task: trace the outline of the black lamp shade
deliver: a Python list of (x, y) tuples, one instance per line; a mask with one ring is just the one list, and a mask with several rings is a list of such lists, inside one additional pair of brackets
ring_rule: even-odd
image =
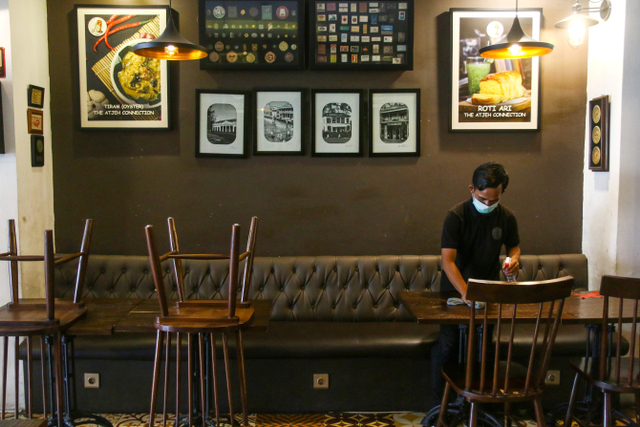
[(170, 16), (165, 29), (159, 37), (151, 41), (139, 43), (133, 48), (133, 52), (140, 56), (157, 59), (172, 60), (192, 60), (205, 58), (208, 54), (205, 48), (201, 46), (193, 44), (179, 34), (175, 26), (173, 20)]
[(516, 16), (510, 31), (498, 44), (488, 46), (481, 48), (479, 52), (482, 57), (497, 59), (510, 59), (527, 58), (549, 54), (553, 51), (554, 45), (549, 43), (538, 41), (527, 35), (522, 28), (518, 17)]

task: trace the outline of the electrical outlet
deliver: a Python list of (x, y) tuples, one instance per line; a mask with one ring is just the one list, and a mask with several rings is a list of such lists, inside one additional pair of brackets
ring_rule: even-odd
[(545, 379), (545, 383), (548, 385), (560, 385), (560, 371), (558, 370), (549, 370)]
[(84, 387), (87, 388), (99, 388), (100, 386), (100, 375), (97, 373), (85, 373), (84, 376)]
[(313, 385), (314, 389), (328, 389), (329, 387), (329, 374), (314, 374), (313, 377)]

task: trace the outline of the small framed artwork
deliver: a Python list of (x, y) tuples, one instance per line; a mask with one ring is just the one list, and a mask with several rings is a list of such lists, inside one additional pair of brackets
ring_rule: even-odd
[(296, 89), (288, 89), (284, 90), (258, 90), (254, 91), (255, 125), (254, 154), (259, 155), (304, 155), (303, 144), (304, 139), (303, 134), (305, 114), (304, 108), (305, 104), (305, 91)]
[(0, 47), (0, 78), (5, 78), (6, 76), (5, 56), (5, 49), (6, 48)]
[(363, 105), (363, 90), (312, 90), (312, 99), (313, 140), (312, 156), (363, 156), (363, 135), (363, 118), (365, 117)]
[(28, 85), (28, 106), (33, 107), (39, 108), (43, 108), (44, 98), (44, 93), (45, 89), (34, 85)]
[(420, 89), (392, 89), (390, 90), (373, 90), (369, 91), (370, 133), (370, 156), (420, 156)]
[[(517, 59), (485, 59), (479, 55), (479, 49), (484, 46), (495, 44), (507, 35), (514, 21), (514, 11), (510, 9), (450, 9), (451, 45), (451, 80), (450, 131), (459, 132), (538, 131), (540, 112), (540, 57)], [(535, 39), (539, 41), (541, 24), (542, 9), (518, 9), (518, 18), (524, 31)]]
[(249, 128), (250, 124), (248, 102), (250, 93), (242, 92), (197, 89), (196, 94), (196, 127), (198, 134), (196, 141), (196, 157), (228, 157), (243, 158), (247, 157), (247, 141), (250, 136)]
[(310, 5), (310, 32), (309, 65), (310, 69), (336, 70), (413, 70), (413, 46), (414, 4), (413, 0), (396, 0), (379, 2), (311, 0)]
[(79, 102), (79, 121), (82, 129), (149, 129), (166, 130), (170, 128), (169, 61), (140, 57), (133, 52), (135, 45), (158, 37), (165, 29), (170, 6), (120, 5), (75, 5), (78, 50)]
[(610, 95), (606, 95), (589, 100), (590, 131), (587, 136), (589, 139), (588, 159), (589, 169), (593, 171), (601, 171), (605, 172), (609, 171), (609, 143), (610, 121)]
[(44, 137), (41, 135), (31, 135), (31, 159), (32, 167), (44, 167)]
[(33, 109), (27, 109), (28, 127), (28, 134), (35, 134), (42, 135), (44, 130), (43, 125), (43, 115), (42, 111)]
[(209, 56), (200, 60), (200, 68), (215, 70), (225, 69), (234, 70), (300, 70), (304, 68), (305, 54), (305, 0), (199, 0), (199, 22), (200, 44), (208, 49)]

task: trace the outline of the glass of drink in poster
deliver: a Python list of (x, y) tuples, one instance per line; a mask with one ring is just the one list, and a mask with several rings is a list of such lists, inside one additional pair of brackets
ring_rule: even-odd
[(479, 83), (490, 71), (491, 63), (486, 61), (484, 57), (467, 57), (467, 70), (468, 78), (469, 94), (472, 96), (480, 91)]

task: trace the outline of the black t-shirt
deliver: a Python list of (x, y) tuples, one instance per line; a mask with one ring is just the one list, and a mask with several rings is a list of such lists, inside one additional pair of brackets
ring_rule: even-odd
[[(468, 201), (459, 203), (448, 212), (444, 222), (441, 240), (441, 248), (457, 249), (457, 254), (455, 262), (465, 281), (471, 278), (485, 280), (499, 280), (500, 265), (499, 258), (503, 244), (508, 248), (516, 247), (520, 243), (516, 218), (512, 211), (500, 204), (489, 214), (480, 214), (473, 205), (473, 201), (471, 197)], [(441, 291), (451, 291), (455, 289), (443, 269), (441, 279)]]

